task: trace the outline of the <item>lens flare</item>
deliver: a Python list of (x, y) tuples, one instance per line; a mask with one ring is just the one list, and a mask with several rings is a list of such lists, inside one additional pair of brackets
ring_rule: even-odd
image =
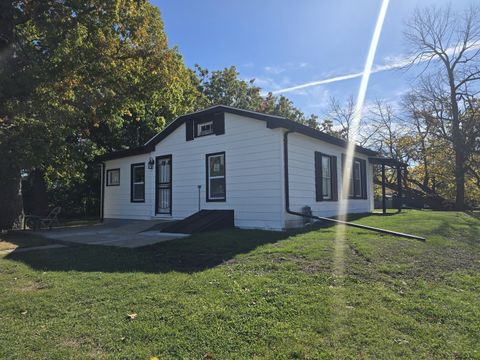
[[(351, 127), (349, 130), (349, 140), (343, 169), (342, 184), (342, 198), (339, 204), (338, 216), (340, 220), (346, 221), (348, 210), (348, 197), (344, 195), (349, 192), (351, 174), (356, 140), (359, 124), (361, 118), (369, 80), (372, 71), (373, 63), (384, 21), (387, 11), (389, 0), (383, 0), (376, 23), (362, 75), (353, 115)], [(336, 281), (340, 281), (344, 273), (344, 256), (346, 229), (346, 225), (337, 225), (336, 230), (334, 264), (334, 274)]]

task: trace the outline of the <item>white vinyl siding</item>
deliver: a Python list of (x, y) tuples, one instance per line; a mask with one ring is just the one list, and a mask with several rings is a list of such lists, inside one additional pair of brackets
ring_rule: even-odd
[[(158, 214), (157, 217), (168, 217), (174, 219), (182, 219), (198, 211), (199, 194), (198, 185), (200, 185), (200, 209), (234, 209), (235, 226), (246, 228), (280, 229), (284, 228), (283, 164), (282, 160), (283, 136), (282, 129), (268, 129), (265, 122), (228, 113), (225, 116), (225, 133), (221, 136), (201, 136), (192, 141), (185, 141), (185, 125), (180, 126), (157, 145), (153, 153), (106, 161), (106, 168), (121, 168), (121, 186), (105, 188), (105, 202), (104, 213), (105, 218), (155, 219), (155, 170), (145, 169), (145, 203), (130, 203), (130, 164), (138, 162), (148, 162), (149, 157), (172, 155), (172, 215)], [(225, 166), (226, 200), (219, 202), (207, 202), (206, 163), (206, 154), (225, 152)]]
[[(318, 152), (341, 159), (346, 150), (345, 148), (337, 146), (296, 133), (292, 133), (288, 135), (289, 163), (289, 181), (290, 207), (292, 211), (301, 212), (303, 207), (307, 206), (311, 207), (313, 215), (322, 216), (337, 216), (341, 202), (348, 201), (341, 193), (343, 176), (341, 163), (337, 161), (337, 177), (338, 201), (316, 201), (315, 170), (315, 161), (313, 153)], [(369, 212), (373, 210), (373, 202), (370, 195), (368, 199), (358, 199), (348, 202), (347, 213), (356, 213)], [(286, 227), (290, 227), (301, 226), (303, 220), (299, 217), (285, 213), (285, 221)], [(366, 175), (367, 183), (367, 193), (369, 194), (373, 192), (372, 177), (373, 166), (367, 163)], [(367, 160), (367, 155), (358, 154), (354, 155), (360, 159)], [(324, 171), (322, 165), (322, 176)]]
[[(146, 219), (161, 218), (182, 219), (202, 209), (234, 209), (235, 225), (242, 228), (282, 229), (301, 225), (303, 221), (300, 217), (287, 214), (285, 209), (283, 155), (283, 135), (285, 128), (268, 129), (265, 122), (247, 117), (225, 113), (225, 133), (221, 136), (201, 136), (192, 141), (185, 141), (186, 128), (184, 124), (180, 126), (159, 143), (151, 153), (106, 161), (106, 169), (120, 169), (120, 185), (104, 187), (104, 218)], [(342, 176), (341, 159), (345, 152), (344, 148), (293, 132), (289, 136), (289, 169), (290, 209), (301, 213), (303, 206), (310, 206), (314, 215), (327, 216), (337, 215), (338, 209), (344, 198), (341, 193)], [(131, 164), (140, 163), (147, 163), (150, 157), (154, 158), (172, 155), (171, 177), (172, 181), (171, 200), (171, 213), (156, 214), (155, 169), (145, 167), (144, 192), (144, 202), (131, 202), (131, 168)], [(331, 196), (338, 190), (338, 201), (316, 201), (315, 170), (315, 151), (337, 158), (337, 175), (322, 171), (322, 179), (337, 178), (337, 190), (326, 188), (321, 191)], [(207, 201), (207, 170), (206, 155), (225, 152), (225, 201)], [(367, 162), (366, 177), (368, 199), (357, 199), (348, 203), (348, 213), (367, 212), (373, 210), (373, 200), (372, 165)], [(356, 154), (359, 159), (367, 160), (367, 156)]]

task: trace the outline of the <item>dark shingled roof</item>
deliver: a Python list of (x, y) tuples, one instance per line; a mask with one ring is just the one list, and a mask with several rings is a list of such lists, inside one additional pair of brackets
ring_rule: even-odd
[[(186, 114), (179, 117), (172, 122), (162, 131), (153, 137), (143, 145), (139, 147), (108, 153), (97, 157), (97, 161), (103, 161), (116, 159), (124, 157), (148, 153), (154, 151), (156, 145), (164, 139), (184, 123), (188, 119), (203, 117), (219, 113), (229, 113), (247, 117), (267, 122), (266, 126), (271, 129), (278, 128), (284, 128), (297, 133), (317, 139), (342, 147), (347, 148), (348, 144), (346, 141), (307, 126), (280, 116), (271, 115), (222, 105), (217, 105), (195, 112)], [(357, 145), (355, 145), (355, 151), (369, 156), (376, 156), (377, 152), (371, 150)]]

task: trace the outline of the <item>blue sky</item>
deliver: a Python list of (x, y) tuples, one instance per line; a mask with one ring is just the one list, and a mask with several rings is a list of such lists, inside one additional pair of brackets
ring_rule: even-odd
[[(236, 65), (242, 79), (256, 78), (256, 84), (266, 91), (276, 91), (298, 85), (362, 71), (381, 2), (381, 0), (248, 0), (236, 1), (214, 0), (152, 0), (160, 9), (170, 45), (178, 46), (187, 66), (192, 67), (195, 63), (212, 70)], [(389, 64), (404, 57), (408, 52), (403, 36), (404, 23), (415, 8), (433, 4), (442, 5), (448, 4), (449, 0), (391, 0), (388, 10), (374, 63), (378, 66)], [(284, 93), (305, 113), (324, 114), (330, 95), (342, 99), (351, 96), (355, 96), (360, 82), (360, 77)], [(367, 101), (380, 98), (390, 101), (398, 101), (414, 78), (415, 71), (389, 70), (372, 74), (367, 94)], [(465, 9), (472, 0), (457, 0), (451, 4), (454, 8)]]

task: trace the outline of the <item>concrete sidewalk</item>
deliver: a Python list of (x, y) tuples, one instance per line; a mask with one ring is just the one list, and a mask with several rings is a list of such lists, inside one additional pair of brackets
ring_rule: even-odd
[(36, 233), (48, 239), (57, 240), (66, 243), (90, 245), (97, 245), (114, 246), (128, 248), (136, 248), (161, 242), (172, 240), (189, 236), (189, 234), (166, 233), (162, 233), (158, 230), (152, 231), (148, 231), (151, 227), (163, 223), (168, 224), (171, 222), (164, 220), (108, 220), (101, 224), (61, 228), (55, 228), (51, 230), (42, 230)]

